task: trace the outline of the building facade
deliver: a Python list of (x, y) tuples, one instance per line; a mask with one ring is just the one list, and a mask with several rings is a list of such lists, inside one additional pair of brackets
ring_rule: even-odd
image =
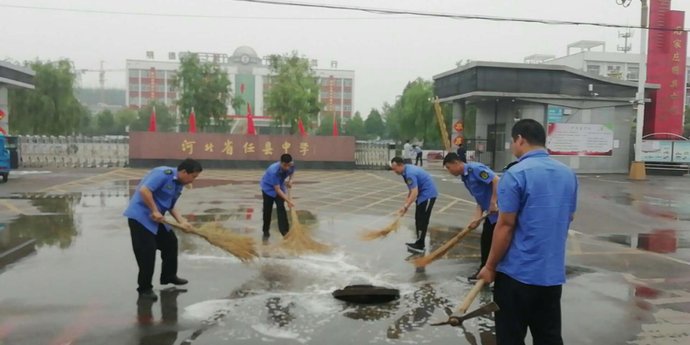
[[(251, 106), (257, 127), (270, 124), (270, 115), (267, 111), (264, 99), (270, 87), (270, 71), (266, 58), (261, 58), (251, 47), (243, 46), (238, 48), (230, 55), (222, 53), (196, 53), (201, 61), (218, 63), (226, 72), (232, 84), (233, 97), (240, 97)], [(155, 100), (167, 105), (174, 111), (178, 110), (175, 103), (179, 96), (174, 83), (180, 64), (174, 53), (170, 53), (168, 61), (155, 60), (149, 53), (149, 59), (127, 60), (127, 106), (131, 108), (139, 108)], [(322, 116), (335, 115), (341, 123), (349, 120), (354, 112), (354, 89), (355, 71), (338, 69), (336, 62), (331, 62), (331, 69), (319, 69), (317, 60), (311, 60), (311, 65), (320, 85), (319, 97), (323, 106), (319, 118), (319, 123)], [(249, 110), (245, 107), (236, 111), (228, 106), (229, 118), (244, 118)], [(181, 57), (188, 53), (179, 53)]]
[[(532, 55), (524, 58), (525, 62), (543, 63), (553, 65), (562, 65), (574, 68), (597, 76), (608, 77), (629, 81), (638, 81), (639, 77), (639, 66), (640, 54), (617, 52), (607, 52), (605, 42), (601, 41), (578, 41), (568, 45), (568, 54), (561, 57), (555, 57), (551, 55)], [(690, 70), (690, 63), (686, 63), (687, 66), (685, 76), (685, 104), (690, 105)]]

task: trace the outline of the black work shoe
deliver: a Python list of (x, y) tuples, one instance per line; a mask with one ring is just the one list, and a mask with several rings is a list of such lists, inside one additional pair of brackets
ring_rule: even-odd
[(267, 245), (269, 242), (269, 236), (265, 235), (262, 238), (262, 244)]
[(425, 251), (425, 247), (423, 244), (409, 243), (408, 242), (407, 247), (408, 251), (418, 253), (424, 253)]
[(142, 300), (156, 301), (158, 300), (158, 296), (151, 290), (146, 290), (148, 291), (139, 292), (139, 299)]
[(165, 280), (161, 279), (160, 281), (161, 285), (171, 284), (178, 285), (184, 285), (188, 283), (188, 280), (182, 278), (176, 277), (172, 278), (174, 279)]

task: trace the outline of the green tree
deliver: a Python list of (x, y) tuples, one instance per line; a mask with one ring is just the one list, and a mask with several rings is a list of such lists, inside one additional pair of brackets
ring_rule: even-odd
[(174, 131), (176, 123), (174, 115), (170, 113), (169, 109), (161, 102), (151, 102), (139, 110), (137, 120), (131, 124), (130, 131), (148, 131), (149, 123), (153, 108), (155, 106), (156, 114), (156, 130), (159, 132), (169, 132)]
[(320, 111), (319, 94), (319, 87), (316, 76), (310, 66), (308, 59), (298, 56), (296, 51), (289, 55), (271, 55), (269, 59), (271, 72), (269, 89), (265, 99), (267, 111), (274, 119), (277, 124), (289, 126), (291, 135), (298, 132), (298, 119), (301, 118), (306, 128), (314, 120)]
[(364, 121), (361, 116), (360, 112), (357, 111), (351, 119), (344, 124), (345, 133), (346, 135), (353, 136), (357, 139), (366, 139), (366, 133), (364, 125)]
[(138, 112), (132, 109), (124, 108), (115, 113), (115, 120), (117, 128), (119, 133), (127, 133), (128, 129), (131, 129), (132, 125), (137, 121), (138, 117)]
[(182, 123), (187, 123), (193, 107), (195, 111), (197, 127), (205, 131), (225, 131), (229, 129), (230, 121), (226, 118), (229, 103), (233, 108), (238, 109), (243, 103), (242, 99), (232, 97), (231, 83), (226, 72), (216, 63), (201, 62), (197, 54), (189, 54), (182, 57), (180, 67), (174, 84), (180, 91), (180, 98), (178, 102), (182, 116)]
[[(331, 136), (333, 132), (333, 115), (321, 115), (321, 123), (317, 130), (317, 135)], [(342, 127), (342, 123), (340, 123), (338, 118), (338, 133), (343, 135)]]
[[(385, 124), (387, 134), (390, 139), (398, 140), (415, 139), (423, 141), (425, 147), (429, 148), (434, 147), (443, 147), (441, 140), (441, 136), (432, 101), (434, 97), (433, 92), (433, 83), (419, 78), (407, 84), (402, 93), (393, 105), (384, 104), (383, 110), (386, 120)], [(442, 107), (447, 130), (450, 130), (450, 124), (452, 117), (452, 113), (450, 105), (443, 105)]]
[(365, 132), (368, 139), (373, 139), (380, 138), (385, 136), (385, 125), (381, 115), (377, 109), (372, 109), (364, 122)]
[(106, 109), (102, 111), (96, 115), (96, 134), (101, 135), (110, 135), (117, 134), (117, 129), (115, 126), (115, 116), (111, 111)]
[(75, 75), (71, 61), (65, 59), (54, 62), (42, 61), (27, 62), (24, 64), (35, 72), (34, 82), (35, 90), (11, 89), (9, 99), (13, 115), (9, 120), (13, 132), (17, 134), (64, 135), (76, 134), (84, 126), (84, 116), (88, 113), (87, 109), (80, 104), (76, 98), (74, 92)]

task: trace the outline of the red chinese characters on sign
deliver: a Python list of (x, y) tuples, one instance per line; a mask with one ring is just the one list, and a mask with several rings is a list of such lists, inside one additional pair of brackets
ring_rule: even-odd
[(243, 135), (208, 133), (175, 133), (153, 132), (131, 132), (130, 137), (130, 159), (141, 160), (179, 159), (192, 158), (204, 161), (208, 160), (215, 161), (229, 160), (236, 161), (277, 161), (283, 153), (289, 153), (296, 159), (302, 161), (327, 162), (354, 162), (355, 152), (355, 138), (348, 136), (317, 136), (305, 138), (298, 135)]
[(648, 103), (645, 112), (644, 134), (661, 133), (671, 133), (681, 135), (683, 130), (683, 109), (686, 80), (687, 33), (683, 31), (685, 12), (671, 10), (671, 0), (652, 0), (650, 8), (650, 27), (665, 28), (666, 30), (649, 29), (649, 44), (647, 66), (647, 82), (661, 85), (659, 89), (651, 92), (650, 96), (652, 103)]
[(156, 72), (155, 68), (151, 67), (149, 71), (149, 79), (150, 93), (149, 97), (152, 101), (156, 99)]

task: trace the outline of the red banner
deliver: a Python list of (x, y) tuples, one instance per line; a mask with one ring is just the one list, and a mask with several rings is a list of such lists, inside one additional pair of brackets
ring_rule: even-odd
[(652, 102), (646, 109), (645, 115), (644, 134), (661, 133), (683, 134), (683, 120), (685, 96), (686, 77), (687, 33), (683, 31), (685, 15), (683, 11), (671, 11), (671, 0), (652, 0), (650, 8), (650, 28), (664, 28), (668, 30), (649, 30), (649, 45), (647, 61), (647, 82), (661, 85), (660, 89), (653, 92), (651, 96)]

